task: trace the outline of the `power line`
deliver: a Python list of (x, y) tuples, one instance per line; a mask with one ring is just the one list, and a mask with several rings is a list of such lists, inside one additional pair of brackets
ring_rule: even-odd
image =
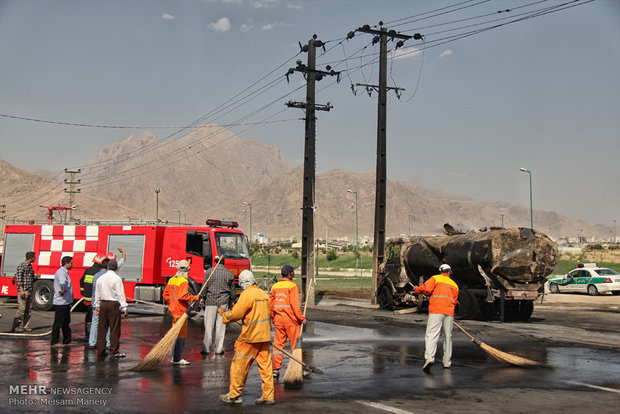
[(33, 122), (46, 123), (60, 125), (82, 127), (97, 128), (120, 129), (184, 129), (191, 128), (191, 126), (130, 126), (108, 125), (87, 124), (83, 123), (75, 123), (60, 121), (56, 121), (33, 118), (4, 114), (0, 114), (0, 117), (29, 121)]

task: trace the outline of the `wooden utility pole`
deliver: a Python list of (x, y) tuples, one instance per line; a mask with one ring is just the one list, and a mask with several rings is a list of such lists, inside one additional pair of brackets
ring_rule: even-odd
[[(69, 189), (65, 188), (64, 192), (69, 194), (69, 205), (73, 208), (75, 205), (75, 194), (81, 193), (81, 189), (75, 189), (75, 186), (80, 184), (82, 180), (78, 179), (76, 182), (75, 178), (75, 174), (81, 173), (81, 169), (73, 170), (65, 169), (64, 172), (70, 175), (70, 179), (65, 179), (64, 182), (65, 184), (69, 184)], [(73, 214), (74, 208), (69, 210), (69, 220), (71, 223), (74, 219)]]
[(287, 77), (297, 71), (302, 72), (307, 80), (306, 103), (289, 101), (285, 105), (306, 110), (305, 123), (304, 168), (303, 184), (302, 227), (302, 264), (301, 269), (303, 302), (307, 300), (307, 304), (312, 307), (315, 303), (314, 297), (315, 267), (315, 255), (314, 251), (315, 243), (314, 227), (315, 193), (316, 147), (316, 125), (315, 110), (329, 111), (332, 107), (329, 102), (325, 105), (315, 105), (315, 84), (317, 80), (321, 80), (324, 75), (339, 75), (339, 72), (335, 72), (328, 67), (328, 71), (316, 70), (316, 48), (323, 47), (323, 42), (316, 39), (316, 34), (309, 41), (307, 46), (299, 47), (308, 54), (308, 61), (307, 66), (297, 60), (297, 67), (288, 70)]
[[(384, 261), (386, 217), (386, 189), (387, 179), (386, 172), (387, 168), (386, 155), (387, 150), (386, 139), (387, 111), (387, 93), (388, 89), (402, 90), (402, 88), (387, 88), (387, 46), (388, 38), (406, 40), (411, 38), (422, 39), (421, 35), (417, 34), (413, 36), (403, 35), (392, 30), (388, 32), (386, 28), (380, 26), (380, 30), (374, 30), (367, 25), (358, 29), (357, 31), (372, 34), (376, 36), (373, 43), (380, 42), (379, 69), (379, 85), (362, 85), (368, 88), (376, 88), (378, 92), (378, 113), (377, 136), (376, 183), (373, 265), (372, 275), (373, 293), (371, 300), (372, 305), (377, 303), (378, 278), (378, 270), (379, 264)], [(351, 32), (347, 38), (354, 37)], [(399, 41), (398, 47), (403, 44)]]

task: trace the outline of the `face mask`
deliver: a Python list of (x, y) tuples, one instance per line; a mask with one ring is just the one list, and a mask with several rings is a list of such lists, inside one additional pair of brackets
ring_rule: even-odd
[(252, 273), (248, 271), (243, 271), (241, 275), (240, 273), (239, 280), (239, 284), (243, 290), (252, 285), (255, 284), (255, 279)]

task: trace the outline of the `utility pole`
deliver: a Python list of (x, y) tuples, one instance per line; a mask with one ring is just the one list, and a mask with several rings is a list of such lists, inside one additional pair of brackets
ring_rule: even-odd
[(4, 204), (0, 205), (0, 217), (2, 220), (2, 231), (0, 235), (0, 240), (4, 240), (4, 235), (6, 224), (7, 217), (6, 216), (6, 206), (7, 205)]
[[(70, 176), (69, 180), (64, 178), (64, 183), (69, 185), (69, 189), (65, 188), (64, 192), (69, 194), (69, 205), (74, 208), (75, 204), (75, 194), (81, 193), (81, 189), (75, 189), (75, 186), (80, 184), (82, 180), (78, 179), (76, 182), (75, 178), (75, 174), (81, 174), (81, 169), (74, 170), (70, 170), (65, 168), (64, 172)], [(69, 209), (69, 221), (74, 221), (73, 213), (73, 209)]]
[[(392, 89), (399, 93), (403, 88), (387, 87), (387, 48), (388, 36), (391, 40), (400, 39), (395, 48), (403, 45), (404, 41), (412, 38), (418, 40), (423, 38), (418, 32), (412, 36), (400, 34), (393, 30), (389, 31), (383, 27), (383, 22), (379, 22), (380, 30), (375, 30), (366, 25), (357, 29), (357, 31), (374, 35), (373, 44), (380, 42), (379, 65), (379, 85), (363, 85), (369, 90), (373, 89), (378, 90), (378, 109), (377, 142), (376, 181), (374, 238), (373, 267), (372, 274), (373, 292), (371, 299), (371, 304), (377, 304), (378, 276), (378, 266), (384, 260), (386, 216), (386, 186), (387, 182), (386, 169), (386, 150), (387, 100), (387, 89)], [(346, 38), (350, 39), (354, 36), (354, 32), (350, 32)]]
[(317, 40), (317, 36), (313, 34), (313, 38), (309, 40), (308, 45), (300, 46), (301, 50), (308, 53), (308, 62), (306, 66), (298, 59), (296, 68), (290, 68), (286, 74), (287, 78), (295, 72), (302, 72), (307, 82), (306, 103), (289, 101), (285, 104), (290, 107), (305, 109), (305, 135), (304, 158), (303, 196), (302, 215), (302, 262), (301, 271), (303, 298), (310, 307), (314, 306), (315, 252), (314, 218), (315, 206), (316, 132), (315, 110), (329, 111), (332, 107), (330, 103), (323, 105), (315, 105), (315, 83), (327, 75), (339, 77), (340, 72), (335, 72), (328, 66), (326, 71), (316, 70), (316, 48), (325, 46), (322, 41)]

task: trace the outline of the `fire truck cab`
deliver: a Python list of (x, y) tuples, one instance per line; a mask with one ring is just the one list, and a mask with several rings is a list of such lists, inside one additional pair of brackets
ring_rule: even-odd
[(118, 271), (124, 283), (125, 293), (129, 302), (137, 300), (161, 303), (163, 291), (169, 277), (175, 276), (177, 263), (184, 259), (191, 262), (190, 289), (197, 293), (204, 279), (206, 270), (214, 266), (219, 256), (224, 255), (224, 266), (233, 272), (237, 284), (239, 272), (251, 268), (247, 238), (238, 227), (237, 222), (208, 219), (205, 226), (86, 225), (6, 225), (4, 241), (4, 249), (0, 271), (0, 296), (17, 297), (15, 272), (19, 263), (24, 262), (26, 251), (34, 251), (37, 257), (33, 264), (34, 272), (42, 275), (33, 285), (33, 308), (37, 310), (47, 310), (52, 308), (53, 279), (63, 256), (73, 256), (73, 267), (70, 271), (75, 299), (81, 299), (80, 281), (85, 269), (91, 266), (94, 255), (117, 251), (119, 247), (124, 249), (127, 257), (125, 263)]

